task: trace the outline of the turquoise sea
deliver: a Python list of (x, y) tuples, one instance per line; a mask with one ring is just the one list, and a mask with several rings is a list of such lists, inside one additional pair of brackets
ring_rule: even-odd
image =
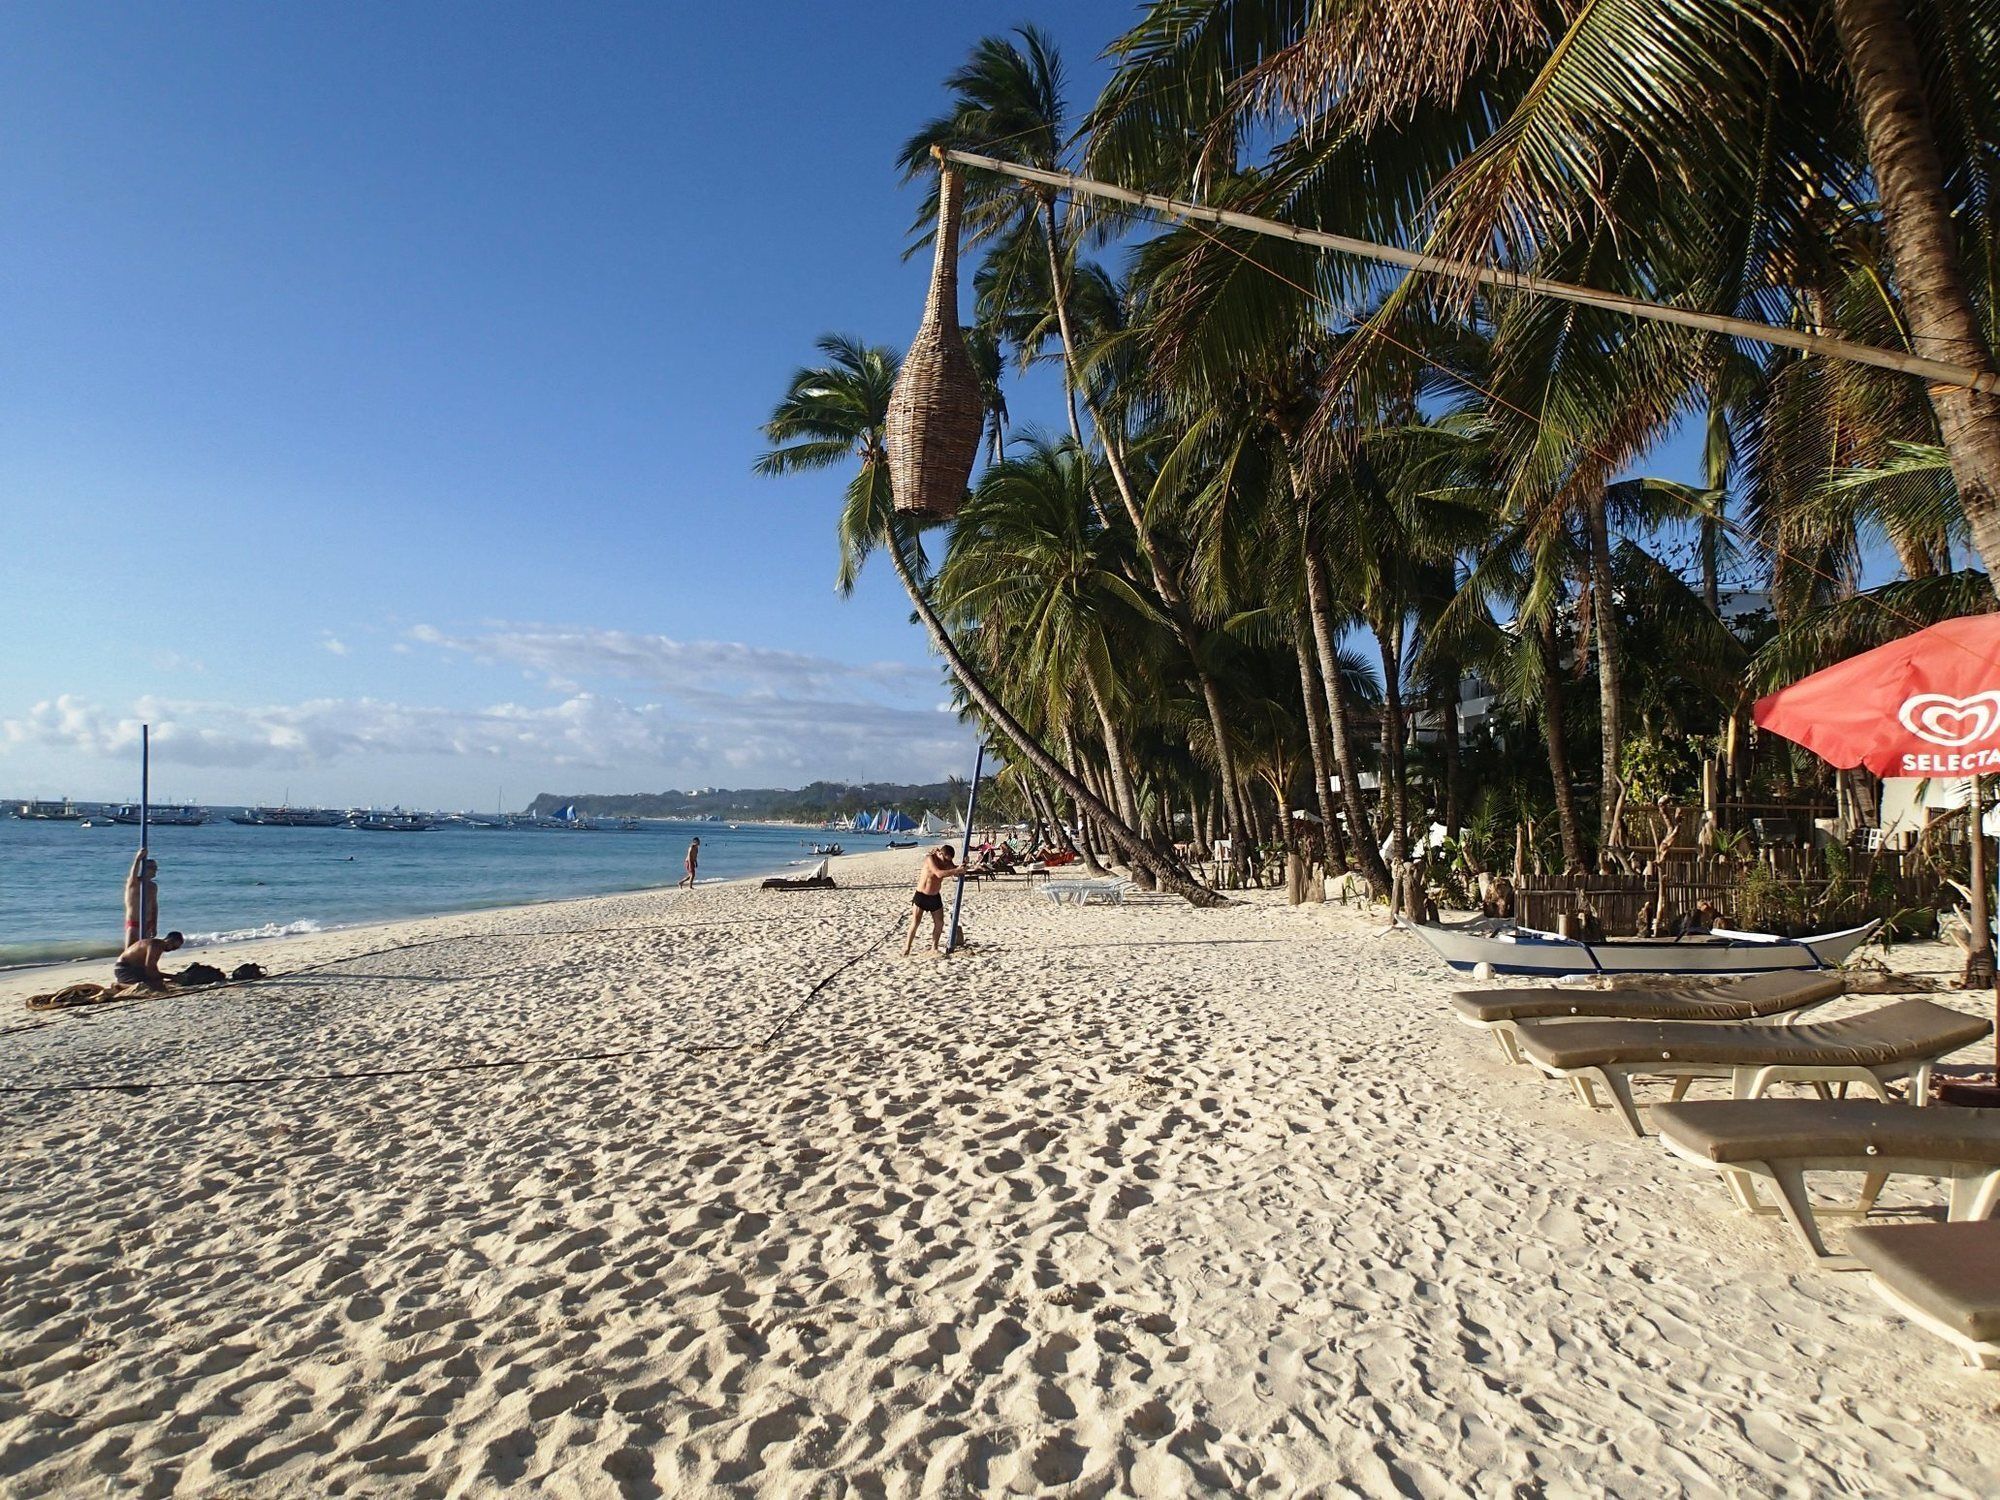
[[(834, 837), (796, 827), (646, 821), (635, 831), (574, 832), (443, 827), (420, 833), (240, 826), (219, 815), (199, 827), (154, 827), (151, 848), (160, 865), (160, 930), (177, 928), (204, 946), (375, 921), (672, 885), (680, 879), (688, 839), (700, 835), (702, 880), (774, 874), (809, 856), (804, 840)], [(0, 968), (115, 953), (121, 945), (123, 882), (137, 847), (137, 828), (0, 818)]]

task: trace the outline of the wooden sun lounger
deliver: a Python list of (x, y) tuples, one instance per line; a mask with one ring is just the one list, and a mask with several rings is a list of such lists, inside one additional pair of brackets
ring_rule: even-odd
[(1519, 1021), (1581, 1017), (1627, 1020), (1741, 1022), (1786, 1020), (1845, 993), (1846, 980), (1836, 972), (1791, 970), (1765, 973), (1741, 978), (1662, 980), (1657, 984), (1605, 990), (1581, 986), (1547, 986), (1455, 991), (1450, 1006), (1460, 1022), (1489, 1031), (1510, 1063), (1522, 1063), (1516, 1027)]
[(2000, 1370), (2000, 1222), (1983, 1221), (1856, 1228), (1848, 1237), (1855, 1259), (1874, 1274), (1876, 1291), (1890, 1305), (1912, 1321), (1957, 1346), (1976, 1369)]
[[(1948, 1214), (1953, 1221), (1989, 1218), (2000, 1196), (2000, 1111), (1934, 1105), (1922, 1109), (1874, 1100), (1762, 1099), (1665, 1103), (1652, 1107), (1652, 1123), (1666, 1149), (1688, 1160), (1719, 1168), (1737, 1204), (1754, 1214), (1782, 1213), (1816, 1262), (1829, 1269), (1851, 1269), (1854, 1258), (1827, 1251), (1815, 1214), (1867, 1215), (1890, 1174), (1909, 1174), (1946, 1179), (1950, 1185)], [(1862, 1192), (1852, 1206), (1814, 1209), (1804, 1178), (1808, 1170), (1864, 1173)], [(1776, 1209), (1759, 1202), (1757, 1179), (1770, 1181), (1779, 1196)]]
[(1674, 1100), (1685, 1094), (1688, 1081), (1700, 1078), (1729, 1079), (1736, 1099), (1762, 1097), (1773, 1083), (1856, 1084), (1887, 1100), (1889, 1083), (1908, 1079), (1914, 1104), (1926, 1101), (1931, 1067), (1946, 1055), (1990, 1035), (1990, 1022), (1920, 999), (1907, 999), (1855, 1017), (1785, 1026), (1675, 1021), (1521, 1021), (1516, 1027), (1524, 1057), (1550, 1076), (1566, 1079), (1587, 1107), (1598, 1108), (1593, 1086), (1601, 1084), (1612, 1097), (1635, 1137), (1645, 1134), (1632, 1093), (1632, 1079), (1642, 1075), (1675, 1078)]

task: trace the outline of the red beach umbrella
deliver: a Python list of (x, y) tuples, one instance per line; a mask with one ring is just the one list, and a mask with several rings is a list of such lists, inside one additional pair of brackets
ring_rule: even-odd
[[(1988, 613), (1944, 621), (1848, 659), (1757, 701), (1752, 711), (1756, 725), (1803, 745), (1841, 769), (1863, 766), (1883, 778), (1971, 777), (1971, 863), (1973, 946), (1967, 977), (1983, 981), (1991, 968), (1985, 841), (1981, 830), (1982, 776), (2000, 769), (2000, 614)], [(1996, 1063), (2000, 1063), (2000, 1032), (1996, 1032)]]
[(1848, 659), (1757, 701), (1752, 712), (1757, 725), (1809, 748), (1838, 768), (1863, 766), (1881, 777), (1972, 776), (2000, 770), (2000, 614), (1981, 614), (1945, 621)]

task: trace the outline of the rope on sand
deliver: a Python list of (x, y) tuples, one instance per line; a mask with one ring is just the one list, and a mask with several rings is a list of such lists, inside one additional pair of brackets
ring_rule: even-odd
[[(376, 1068), (317, 1074), (255, 1074), (179, 1080), (0, 1085), (0, 1095), (100, 1093), (109, 1092), (135, 1094), (159, 1090), (364, 1081), (620, 1060), (672, 1052), (722, 1052), (769, 1049), (830, 984), (861, 962), (902, 927), (900, 913), (883, 934), (850, 954), (817, 979), (760, 1040), (725, 1043), (679, 1042), (592, 1052), (529, 1056), (515, 1055), (469, 1062)], [(477, 935), (420, 940), (350, 955), (243, 984), (247, 985), (303, 974), (364, 958), (469, 940), (492, 941)], [(507, 935), (515, 939), (620, 932), (658, 932), (661, 925), (646, 927), (588, 928)], [(669, 927), (726, 927), (781, 919), (759, 917), (695, 923), (660, 924)], [(202, 986), (204, 992), (230, 986)]]

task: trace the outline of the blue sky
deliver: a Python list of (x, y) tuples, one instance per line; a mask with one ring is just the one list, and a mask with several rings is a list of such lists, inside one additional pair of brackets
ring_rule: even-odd
[[(979, 34), (1031, 18), (1057, 36), (1082, 106), (1103, 76), (1094, 55), (1135, 13), (1128, 3), (1065, 3), (1019, 14), (934, 2), (864, 5), (19, 5), (0, 65), (0, 690), (0, 793), (131, 796), (138, 719), (160, 723), (155, 791), (200, 799), (484, 806), (537, 792), (934, 776), (966, 768), (971, 750), (892, 576), (878, 567), (850, 601), (834, 597), (831, 526), (842, 476), (757, 480), (758, 424), (818, 333), (836, 329), (899, 345), (915, 326), (926, 268), (899, 258), (915, 200), (891, 167), (897, 143), (942, 103), (941, 80)], [(1044, 390), (1016, 399), (1017, 416), (1054, 418)]]

